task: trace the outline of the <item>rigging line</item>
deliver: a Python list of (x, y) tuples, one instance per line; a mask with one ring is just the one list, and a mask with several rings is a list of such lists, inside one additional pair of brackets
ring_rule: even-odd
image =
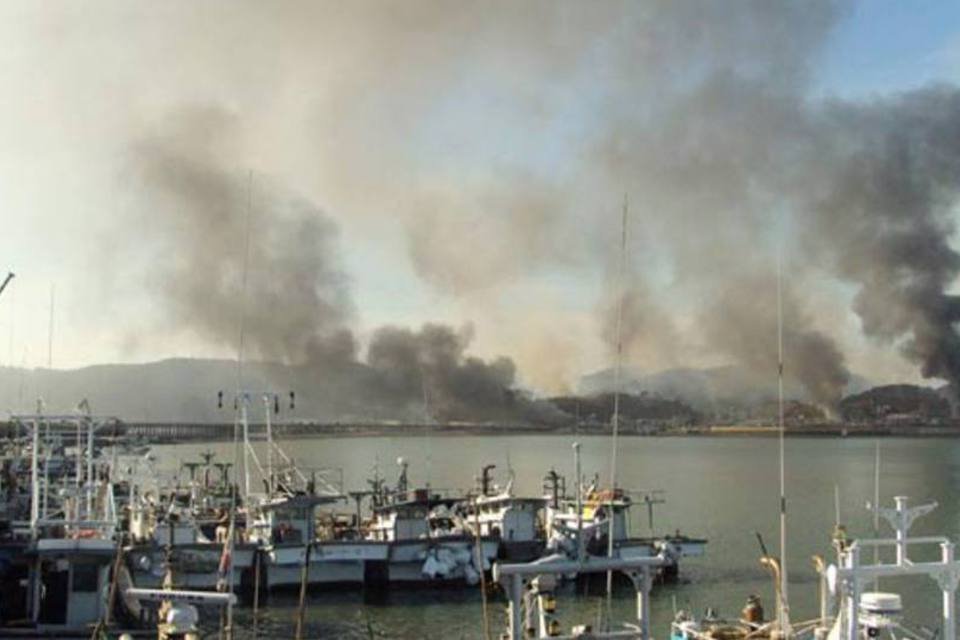
[[(625, 291), (628, 203), (628, 197), (625, 193), (623, 203), (621, 220), (620, 255), (618, 281), (617, 319), (616, 326), (616, 358), (614, 392), (614, 402), (611, 449), (610, 484), (610, 497), (607, 518), (608, 523), (607, 532), (608, 542), (607, 555), (612, 559), (614, 550), (614, 502), (617, 484), (617, 465), (618, 439), (620, 416), (620, 400), (623, 350), (622, 335), (623, 310)], [(606, 595), (608, 618), (612, 607), (613, 571), (608, 571), (606, 578)]]

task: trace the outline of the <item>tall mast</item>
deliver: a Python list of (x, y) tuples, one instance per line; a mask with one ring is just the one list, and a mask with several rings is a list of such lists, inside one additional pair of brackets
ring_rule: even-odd
[(252, 169), (248, 174), (247, 189), (242, 280), (241, 285), (241, 299), (237, 363), (237, 391), (236, 395), (240, 414), (240, 423), (242, 442), (242, 459), (236, 462), (242, 462), (242, 466), (244, 487), (243, 496), (245, 500), (250, 493), (249, 450), (248, 398), (243, 388), (243, 370), (246, 305), (249, 265), (250, 230), (252, 187)]
[[(245, 317), (249, 254), (252, 180), (253, 176), (251, 169), (248, 174), (247, 191), (247, 203), (243, 263), (240, 318), (237, 360), (237, 392), (235, 397), (241, 409), (241, 421), (244, 434), (243, 467), (245, 478), (245, 489), (249, 482), (246, 460), (247, 456), (247, 422), (246, 399), (243, 395), (242, 375), (245, 326)], [(226, 583), (227, 592), (232, 594), (234, 585), (233, 554), (237, 505), (237, 479), (233, 482), (231, 506), (229, 517), (228, 538), (225, 542), (225, 555), (227, 559), (227, 570)], [(239, 470), (240, 456), (239, 427), (236, 411), (234, 421), (235, 469)], [(226, 637), (231, 640), (234, 636), (233, 627), (233, 607), (230, 603), (225, 614)]]
[(782, 252), (778, 247), (777, 270), (777, 326), (778, 348), (778, 408), (779, 454), (780, 510), (779, 526), (780, 530), (780, 597), (778, 603), (778, 618), (780, 630), (785, 637), (790, 631), (788, 595), (787, 547), (786, 530), (787, 506), (785, 480), (785, 438), (783, 376), (784, 370), (783, 345), (782, 265)]
[[(611, 447), (610, 490), (610, 499), (607, 516), (608, 522), (608, 546), (607, 551), (608, 557), (612, 558), (614, 553), (614, 499), (617, 486), (617, 469), (618, 437), (620, 418), (620, 400), (623, 350), (622, 335), (623, 308), (625, 293), (628, 202), (626, 193), (624, 196), (621, 221), (620, 259), (617, 288), (616, 354), (614, 389), (614, 402)], [(613, 585), (613, 572), (608, 570), (606, 584), (607, 606), (608, 614), (611, 608)], [(579, 492), (579, 477), (577, 480)]]

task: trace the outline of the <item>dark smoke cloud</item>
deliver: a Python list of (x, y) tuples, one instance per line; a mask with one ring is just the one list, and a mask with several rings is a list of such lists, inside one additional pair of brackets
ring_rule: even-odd
[[(886, 99), (819, 102), (808, 97), (808, 66), (817, 56), (839, 13), (829, 2), (803, 6), (808, 15), (797, 15), (797, 6), (746, 3), (704, 27), (709, 35), (672, 59), (685, 71), (652, 100), (627, 79), (610, 104), (611, 120), (595, 148), (600, 181), (639, 194), (639, 216), (650, 230), (643, 242), (664, 248), (674, 285), (703, 301), (695, 334), (707, 337), (707, 348), (768, 375), (775, 374), (775, 297), (770, 285), (748, 274), (761, 271), (772, 283), (775, 259), (770, 248), (782, 245), (790, 267), (785, 318), (787, 374), (796, 377), (814, 400), (833, 405), (850, 379), (841, 347), (827, 333), (810, 294), (795, 284), (835, 278), (858, 285), (852, 309), (861, 318), (864, 334), (900, 347), (906, 357), (920, 365), (922, 375), (956, 381), (960, 371), (960, 339), (957, 334), (960, 304), (951, 291), (960, 270), (960, 258), (951, 246), (960, 156), (960, 113), (957, 89), (939, 86)], [(708, 55), (713, 37), (725, 43), (719, 56)], [(623, 111), (619, 105), (640, 103), (647, 108)], [(776, 41), (784, 45), (778, 54), (765, 49)], [(743, 47), (762, 39), (756, 52)], [(625, 69), (624, 78), (639, 77)]]
[[(473, 331), (426, 323), (419, 331), (387, 326), (374, 331), (364, 362), (358, 359), (349, 282), (339, 266), (337, 226), (319, 207), (257, 174), (253, 181), (225, 167), (235, 124), (229, 115), (215, 108), (180, 111), (165, 127), (133, 146), (131, 175), (151, 206), (138, 219), (155, 250), (154, 297), (169, 320), (211, 342), (236, 348), (242, 317), (246, 356), (273, 364), (292, 365), (293, 369), (279, 369), (285, 386), (299, 387), (304, 394), (318, 388), (335, 403), (335, 411), (362, 417), (410, 417), (443, 420), (487, 420), (541, 422), (557, 419), (560, 414), (516, 389), (514, 362), (504, 357), (488, 362), (467, 354)], [(244, 253), (249, 255), (244, 285)]]
[(396, 327), (384, 327), (377, 330), (371, 340), (367, 356), (367, 364), (377, 375), (379, 397), (393, 397), (400, 401), (414, 401), (431, 419), (515, 420), (519, 417), (526, 421), (547, 422), (560, 418), (560, 413), (546, 405), (530, 401), (522, 392), (514, 389), (515, 365), (509, 358), (499, 358), (489, 363), (465, 353), (472, 337), (469, 327), (457, 332), (444, 325), (426, 324), (418, 331)]
[(960, 298), (949, 293), (960, 273), (960, 254), (949, 244), (954, 232), (957, 197), (960, 193), (960, 91), (940, 86), (866, 104), (835, 104), (826, 109), (819, 124), (825, 137), (819, 155), (825, 178), (805, 205), (811, 210), (811, 223), (807, 230), (807, 247), (829, 256), (836, 274), (860, 287), (853, 303), (866, 334), (891, 344), (899, 341), (904, 356), (920, 365), (923, 376), (960, 381), (960, 340), (956, 326), (960, 318)]
[[(140, 215), (141, 229), (157, 252), (151, 281), (175, 325), (195, 332), (208, 341), (237, 348), (242, 317), (247, 355), (295, 365), (314, 359), (344, 363), (353, 359), (357, 348), (349, 327), (353, 314), (347, 279), (338, 264), (336, 225), (321, 209), (258, 175), (254, 182), (238, 170), (227, 170), (236, 123), (229, 114), (214, 108), (195, 108), (176, 113), (163, 128), (133, 146), (131, 175), (148, 199)], [(245, 253), (248, 257), (246, 281), (244, 285)]]

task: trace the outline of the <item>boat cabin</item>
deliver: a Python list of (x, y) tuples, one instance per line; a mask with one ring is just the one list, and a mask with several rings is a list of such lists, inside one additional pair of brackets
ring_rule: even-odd
[(416, 489), (391, 496), (389, 500), (382, 501), (378, 506), (373, 506), (373, 519), (368, 528), (367, 539), (384, 542), (428, 538), (432, 533), (430, 515), (435, 508), (443, 506), (449, 510), (456, 501), (452, 499), (442, 498), (439, 494), (433, 493), (426, 489)]
[(475, 523), (479, 525), (479, 535), (498, 538), (507, 541), (532, 541), (541, 537), (540, 524), (540, 516), (548, 501), (544, 498), (525, 498), (512, 496), (508, 491), (498, 495), (480, 496), (466, 506), (466, 522), (472, 529), (476, 527)]
[(85, 629), (104, 617), (106, 604), (103, 595), (109, 587), (111, 567), (116, 553), (116, 542), (106, 539), (62, 539), (46, 538), (39, 540), (28, 553), (33, 559), (29, 576), (29, 587), (31, 591), (29, 615), (34, 622), (38, 631), (52, 634)]
[(250, 541), (272, 544), (303, 544), (313, 541), (316, 537), (316, 508), (321, 505), (334, 503), (340, 500), (339, 496), (297, 495), (291, 497), (263, 502), (258, 508), (259, 514), (250, 527)]
[(630, 497), (621, 489), (592, 491), (586, 493), (582, 500), (580, 513), (577, 512), (577, 501), (568, 498), (560, 499), (556, 508), (548, 505), (546, 523), (548, 532), (572, 533), (582, 528), (587, 541), (605, 539), (610, 528), (610, 520), (609, 513), (612, 507), (613, 536), (615, 542), (629, 539), (628, 524), (629, 510), (632, 505)]

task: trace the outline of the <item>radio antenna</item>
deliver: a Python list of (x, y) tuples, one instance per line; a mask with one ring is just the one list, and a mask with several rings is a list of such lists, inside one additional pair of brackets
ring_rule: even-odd
[(782, 248), (778, 246), (777, 263), (777, 328), (778, 350), (778, 409), (779, 455), (780, 513), (780, 558), (781, 570), (780, 579), (781, 585), (778, 606), (778, 623), (783, 637), (788, 637), (790, 630), (788, 595), (787, 549), (786, 527), (787, 523), (787, 505), (785, 479), (785, 436), (783, 379), (784, 371), (782, 280)]

